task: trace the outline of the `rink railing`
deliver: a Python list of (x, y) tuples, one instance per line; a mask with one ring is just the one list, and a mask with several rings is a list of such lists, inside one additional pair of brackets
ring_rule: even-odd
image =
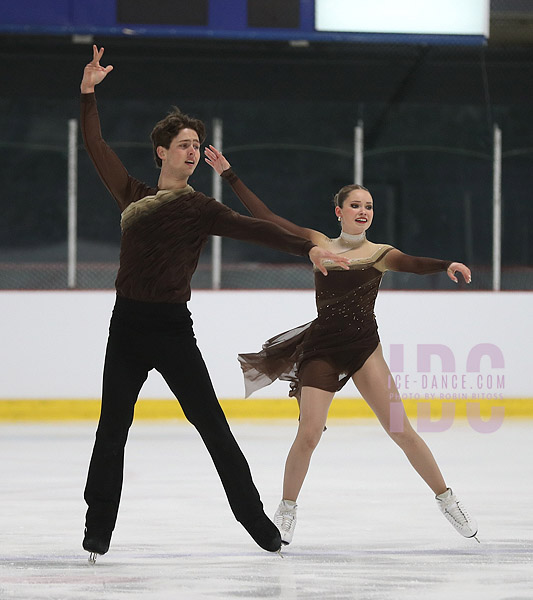
[[(78, 120), (69, 118), (68, 126), (68, 287), (74, 290), (77, 286), (77, 206), (78, 196), (77, 192), (78, 170)], [(502, 132), (498, 125), (493, 125), (493, 150), (492, 163), (493, 179), (492, 202), (493, 223), (492, 240), (492, 291), (499, 291), (501, 287), (501, 245), (502, 229), (501, 225), (502, 173)], [(353, 182), (359, 184), (363, 184), (364, 178), (364, 121), (359, 120), (353, 135)], [(213, 239), (211, 261), (211, 288), (215, 290), (220, 289), (221, 285), (222, 259), (222, 238), (214, 235)], [(215, 117), (212, 124), (214, 145), (222, 151), (223, 145), (223, 123), (221, 119)], [(220, 201), (222, 197), (222, 180), (213, 170), (212, 183), (212, 196)], [(235, 152), (237, 148), (231, 150)]]

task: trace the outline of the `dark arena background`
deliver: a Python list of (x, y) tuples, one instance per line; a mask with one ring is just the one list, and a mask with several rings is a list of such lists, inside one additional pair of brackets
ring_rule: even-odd
[[(530, 290), (533, 286), (533, 247), (529, 233), (533, 223), (533, 132), (531, 98), (533, 75), (533, 2), (493, 0), (490, 5), (490, 36), (389, 34), (321, 32), (314, 29), (314, 2), (307, 0), (210, 2), (101, 0), (44, 2), (3, 3), (0, 25), (1, 86), (0, 93), (0, 156), (2, 168), (2, 218), (0, 222), (0, 289), (112, 288), (117, 265), (120, 216), (93, 173), (78, 137), (77, 170), (69, 182), (69, 120), (77, 119), (79, 83), (83, 66), (90, 59), (92, 42), (105, 46), (104, 64), (114, 64), (115, 70), (97, 92), (105, 136), (131, 172), (148, 182), (156, 182), (149, 139), (152, 125), (174, 105), (206, 121), (210, 143), (218, 121), (226, 154), (245, 181), (277, 211), (303, 225), (324, 229), (333, 237), (338, 229), (330, 201), (340, 186), (354, 181), (355, 128), (362, 132), (361, 178), (374, 195), (377, 216), (370, 237), (418, 255), (454, 256), (475, 268), (474, 289), (493, 289), (496, 269), (499, 289)], [(221, 270), (217, 288), (312, 288), (310, 275), (294, 257), (224, 239), (221, 250)], [(446, 276), (431, 278), (390, 275), (383, 286), (398, 289), (446, 286)], [(494, 128), (501, 131), (501, 204), (498, 228), (494, 228)], [(207, 249), (194, 279), (195, 288), (213, 287), (213, 254)], [(199, 189), (212, 191), (210, 168), (199, 166), (191, 183)], [(69, 223), (68, 188), (75, 186), (75, 231)], [(241, 211), (228, 187), (219, 199)], [(494, 244), (501, 245), (495, 259)]]

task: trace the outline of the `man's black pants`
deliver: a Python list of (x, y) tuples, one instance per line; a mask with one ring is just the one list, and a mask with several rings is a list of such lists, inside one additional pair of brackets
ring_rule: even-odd
[(123, 481), (124, 451), (129, 429), (133, 421), (135, 402), (151, 368), (159, 371), (180, 403), (186, 417), (196, 428), (205, 443), (217, 470), (236, 519), (244, 524), (251, 522), (263, 515), (263, 507), (257, 490), (253, 482), (248, 464), (233, 435), (217, 399), (206, 367), (195, 340), (190, 313), (185, 304), (174, 304), (141, 302), (117, 297), (111, 320), (104, 369), (101, 413), (84, 495), (88, 508), (86, 518), (86, 528), (112, 532), (116, 522)]

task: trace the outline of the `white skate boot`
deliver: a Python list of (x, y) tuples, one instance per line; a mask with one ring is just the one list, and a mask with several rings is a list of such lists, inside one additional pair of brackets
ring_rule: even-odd
[(478, 530), (478, 526), (476, 520), (470, 516), (460, 501), (449, 487), (444, 493), (436, 496), (437, 504), (440, 510), (446, 518), (459, 533), (465, 537), (470, 538), (475, 538), (479, 542), (476, 537)]
[(296, 516), (297, 506), (296, 502), (289, 500), (282, 500), (279, 505), (274, 517), (274, 523), (279, 529), (281, 536), (282, 545), (288, 545), (292, 540), (296, 524)]

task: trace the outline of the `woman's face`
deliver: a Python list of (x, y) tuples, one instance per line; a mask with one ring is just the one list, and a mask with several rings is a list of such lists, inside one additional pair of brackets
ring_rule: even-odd
[(342, 208), (338, 206), (335, 209), (335, 213), (341, 220), (342, 230), (346, 233), (354, 235), (364, 233), (370, 226), (373, 219), (373, 199), (369, 192), (365, 190), (358, 189), (353, 191), (345, 198)]

